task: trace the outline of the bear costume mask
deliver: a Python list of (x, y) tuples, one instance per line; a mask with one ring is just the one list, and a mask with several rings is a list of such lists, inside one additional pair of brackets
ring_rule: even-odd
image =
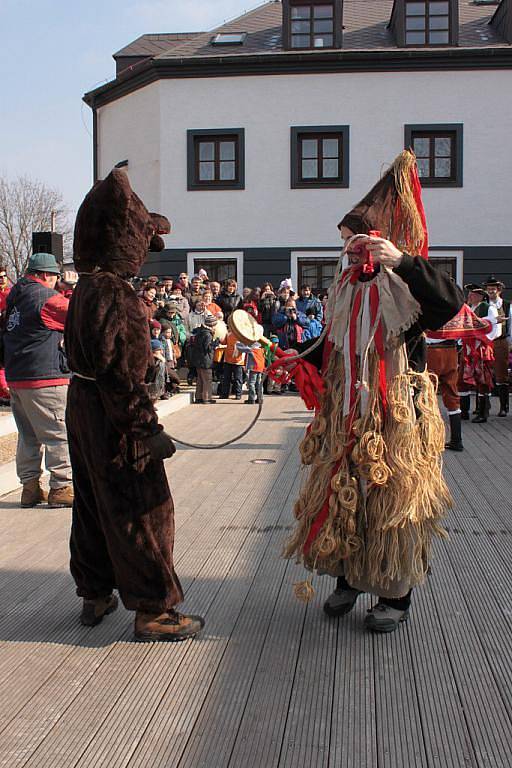
[(170, 233), (171, 227), (169, 220), (163, 215), (149, 212), (143, 203), (131, 188), (127, 174), (119, 169), (114, 169), (105, 179), (97, 182), (86, 196), (77, 214), (74, 233), (74, 262), (78, 272), (91, 272), (98, 268), (125, 277), (136, 276), (147, 257), (148, 251), (160, 252), (166, 246), (160, 235)]

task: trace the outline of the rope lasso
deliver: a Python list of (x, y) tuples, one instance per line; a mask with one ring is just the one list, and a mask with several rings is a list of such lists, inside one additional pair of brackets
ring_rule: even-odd
[[(221, 449), (237, 442), (247, 435), (254, 427), (258, 421), (261, 415), (263, 406), (263, 399), (261, 396), (258, 406), (258, 411), (246, 429), (234, 437), (221, 443), (202, 444), (198, 444), (185, 441), (169, 433), (168, 434), (174, 442), (189, 448), (205, 450), (210, 450)], [(309, 348), (301, 353), (288, 356), (286, 362), (289, 363), (302, 359), (310, 354), (322, 344), (329, 328), (325, 326), (321, 334)], [(347, 240), (338, 260), (336, 267), (333, 283), (337, 283), (342, 271), (343, 260), (349, 245), (353, 240), (362, 237), (366, 237), (363, 235), (355, 235)], [(262, 387), (264, 382), (269, 374), (265, 371), (262, 381)]]
[[(168, 433), (172, 440), (177, 443), (186, 447), (204, 450), (211, 450), (224, 448), (240, 440), (248, 434), (254, 427), (258, 421), (261, 415), (263, 406), (263, 399), (261, 396), (258, 406), (258, 411), (246, 429), (234, 437), (221, 443), (209, 444), (197, 444), (188, 442)], [(322, 343), (327, 331), (325, 327), (322, 333), (308, 349), (301, 353), (291, 355), (287, 358), (287, 362), (292, 362), (300, 359), (308, 355)], [(262, 387), (264, 381), (268, 378), (268, 374), (264, 373), (262, 380)]]

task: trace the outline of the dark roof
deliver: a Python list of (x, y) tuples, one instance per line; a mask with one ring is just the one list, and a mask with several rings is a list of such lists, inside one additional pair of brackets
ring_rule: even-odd
[(142, 35), (134, 41), (113, 54), (113, 58), (138, 57), (148, 56), (152, 57), (169, 50), (174, 46), (194, 38), (204, 33), (198, 32), (185, 32), (183, 33), (169, 33), (147, 34)]
[[(459, 0), (459, 45), (415, 48), (399, 48), (389, 27), (395, 0), (343, 0), (343, 43), (341, 49), (285, 50), (282, 43), (282, 2), (272, 0), (208, 32), (144, 35), (115, 54), (118, 65), (133, 56), (134, 63), (126, 68), (118, 66), (118, 78), (86, 94), (84, 99), (90, 105), (106, 103), (163, 77), (190, 77), (280, 73), (417, 69), (508, 68), (512, 67), (512, 46), (501, 37), (497, 28), (489, 23), (496, 13), (497, 6), (472, 0)], [(242, 45), (211, 45), (214, 34), (223, 33), (247, 33)], [(512, 0), (501, 0), (502, 8), (508, 9), (512, 4)]]
[[(271, 53), (290, 53), (282, 49), (282, 2), (268, 2), (209, 32), (202, 33), (159, 54), (157, 58), (166, 59), (211, 56), (228, 56)], [(396, 44), (389, 26), (394, 0), (343, 0), (343, 50), (379, 50), (396, 49)], [(509, 47), (506, 43), (489, 24), (497, 6), (475, 4), (474, 0), (459, 0), (459, 47)], [(220, 32), (247, 32), (247, 38), (242, 46), (221, 48), (210, 43), (213, 35)], [(316, 54), (318, 49), (305, 53)]]

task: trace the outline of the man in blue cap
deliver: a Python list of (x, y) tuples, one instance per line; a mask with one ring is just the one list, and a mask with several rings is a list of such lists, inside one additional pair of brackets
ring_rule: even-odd
[[(31, 507), (48, 502), (50, 507), (72, 507), (73, 499), (72, 480), (65, 421), (67, 391), (70, 375), (67, 365), (62, 341), (69, 300), (55, 290), (61, 271), (54, 255), (46, 253), (36, 253), (29, 260), (26, 273), (12, 289), (7, 300), (4, 345), (6, 377), (11, 393), (11, 406), (18, 430), (18, 441), (16, 458), (17, 472), (23, 486), (21, 507)], [(50, 475), (50, 491), (48, 496), (40, 485), (42, 450), (43, 445), (45, 449), (45, 462)]]

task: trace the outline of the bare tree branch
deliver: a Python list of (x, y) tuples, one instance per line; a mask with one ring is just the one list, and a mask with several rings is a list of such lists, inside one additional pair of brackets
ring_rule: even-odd
[(32, 233), (36, 231), (51, 231), (52, 212), (56, 212), (56, 231), (63, 235), (65, 253), (69, 253), (72, 231), (69, 213), (64, 204), (63, 197), (58, 190), (47, 187), (44, 183), (24, 176), (12, 181), (0, 176), (0, 259), (11, 277), (16, 279), (23, 274), (32, 251)]

